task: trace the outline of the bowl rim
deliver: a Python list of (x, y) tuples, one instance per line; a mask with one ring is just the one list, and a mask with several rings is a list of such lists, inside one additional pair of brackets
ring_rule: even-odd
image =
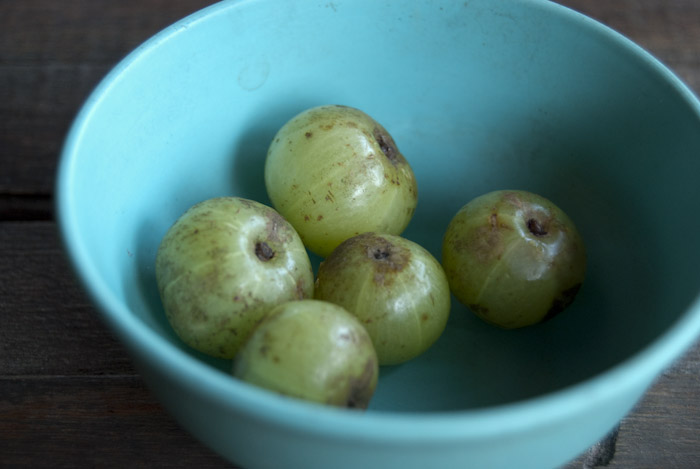
[[(670, 326), (643, 348), (601, 373), (561, 389), (520, 401), (473, 409), (421, 412), (370, 410), (366, 412), (334, 408), (277, 395), (231, 378), (170, 343), (132, 313), (129, 309), (111, 290), (92, 261), (81, 234), (77, 231), (76, 214), (70, 189), (83, 132), (102, 99), (132, 64), (164, 42), (212, 16), (257, 2), (257, 0), (225, 0), (199, 10), (169, 26), (141, 44), (117, 64), (98, 84), (81, 107), (68, 132), (59, 159), (55, 190), (56, 219), (62, 244), (77, 279), (95, 305), (100, 318), (113, 330), (135, 360), (143, 360), (156, 367), (184, 387), (225, 408), (299, 431), (362, 441), (445, 443), (470, 439), (474, 441), (517, 432), (563, 419), (590, 409), (592, 402), (601, 403), (635, 389), (646, 388), (660, 372), (690, 347), (700, 334), (700, 292)], [(542, 8), (590, 28), (594, 34), (604, 37), (626, 52), (641, 58), (682, 97), (700, 119), (700, 103), (695, 95), (676, 75), (644, 49), (616, 31), (568, 7), (546, 0), (519, 0), (535, 8)]]

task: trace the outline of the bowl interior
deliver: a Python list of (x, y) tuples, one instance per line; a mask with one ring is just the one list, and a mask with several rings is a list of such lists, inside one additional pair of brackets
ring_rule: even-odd
[(296, 113), (318, 104), (339, 103), (363, 109), (387, 127), (414, 168), (419, 187), (419, 205), (405, 236), (427, 247), (439, 259), (443, 233), (455, 212), (471, 198), (494, 189), (525, 189), (547, 196), (569, 214), (583, 235), (588, 251), (588, 277), (574, 304), (563, 314), (540, 326), (508, 332), (487, 326), (454, 300), (449, 325), (440, 340), (422, 357), (397, 367), (385, 367), (371, 409), (410, 411), (468, 409), (507, 403), (558, 390), (595, 376), (642, 350), (685, 314), (698, 295), (700, 220), (696, 213), (700, 196), (700, 122), (697, 105), (688, 91), (653, 59), (602, 26), (548, 2), (499, 0), (400, 2), (360, 0), (325, 3), (274, 2), (277, 13), (269, 15), (271, 1), (225, 2), (180, 22), (141, 47), (110, 74), (87, 103), (67, 144), (60, 176), (62, 224), (94, 274), (86, 283), (110, 305), (106, 316), (132, 315), (175, 347), (200, 358), (203, 366), (228, 374), (230, 363), (193, 353), (177, 339), (164, 317), (154, 280), (154, 258), (160, 239), (176, 218), (194, 203), (214, 196), (237, 195), (270, 204), (264, 189), (263, 168), (267, 147), (278, 128)]

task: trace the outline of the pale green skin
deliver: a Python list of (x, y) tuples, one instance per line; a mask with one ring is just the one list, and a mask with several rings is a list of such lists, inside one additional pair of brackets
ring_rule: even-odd
[[(586, 265), (585, 248), (579, 232), (567, 215), (550, 201), (538, 195), (523, 191), (495, 191), (476, 198), (465, 205), (455, 216), (448, 227), (443, 240), (442, 261), (452, 292), (458, 300), (487, 322), (508, 329), (518, 328), (535, 324), (558, 314), (572, 302), (584, 280)], [(527, 223), (535, 219), (540, 226), (531, 225), (538, 234), (534, 234)]]
[(256, 329), (234, 360), (233, 373), (236, 377), (251, 384), (288, 396), (328, 405), (355, 408), (367, 408), (376, 387), (379, 373), (376, 354), (369, 336), (357, 319), (341, 307), (325, 302), (312, 300), (286, 302), (272, 310), (269, 315)]
[(443, 332), (450, 312), (450, 291), (446, 276), (439, 262), (425, 249), (410, 240), (394, 235), (365, 233), (342, 242), (320, 265), (314, 294), (316, 298), (340, 305), (355, 315), (366, 328), (372, 339), (381, 365), (392, 365), (402, 363), (417, 357), (430, 348)]
[(273, 205), (295, 228), (308, 248), (322, 257), (328, 256), (336, 246), (346, 239), (362, 232), (373, 231), (394, 234), (401, 234), (412, 218), (417, 202), (417, 186), (413, 171), (386, 130), (372, 118), (360, 110), (343, 106), (319, 106), (305, 111), (294, 117), (280, 129), (269, 147), (265, 168), (265, 181), (268, 195)]
[[(156, 279), (167, 318), (178, 336), (192, 348), (214, 357), (232, 358), (255, 326), (271, 308), (287, 300), (310, 298), (313, 294), (313, 274), (307, 251), (293, 228), (273, 209), (257, 202), (235, 197), (223, 197), (204, 201), (190, 208), (172, 226), (161, 241), (156, 260)], [(261, 259), (256, 252), (257, 243), (266, 243), (274, 255), (268, 260)]]

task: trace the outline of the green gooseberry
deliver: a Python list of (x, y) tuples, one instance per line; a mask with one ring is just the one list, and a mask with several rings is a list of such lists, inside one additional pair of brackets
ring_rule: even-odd
[(501, 190), (488, 193), (473, 199), (459, 210), (450, 223), (444, 235), (442, 251), (442, 261), (452, 292), (458, 300), (487, 322), (508, 329), (532, 325), (555, 316), (572, 303), (584, 281), (586, 266), (586, 256), (583, 241), (572, 220), (558, 207), (542, 196), (527, 191)]
[(313, 297), (313, 274), (307, 251), (294, 228), (272, 208), (251, 200), (235, 197), (220, 197), (201, 202), (188, 209), (170, 228), (161, 241), (155, 263), (157, 284), (167, 318), (176, 333), (186, 344), (199, 351), (215, 357), (232, 358), (255, 326), (271, 308), (285, 301)]
[(293, 225), (308, 248), (324, 258), (344, 240), (360, 233), (370, 231), (399, 234), (405, 229), (412, 217), (417, 203), (417, 185), (412, 169), (385, 128), (364, 112), (347, 106), (327, 105), (309, 109), (295, 116), (280, 129), (272, 141), (268, 151), (264, 170), (266, 189), (273, 206)]
[(378, 361), (370, 337), (356, 318), (339, 306), (327, 302), (315, 300), (289, 301), (275, 307), (254, 331), (234, 360), (233, 375), (246, 382), (283, 395), (334, 406), (363, 409), (367, 407), (374, 393), (378, 379)]
[(315, 298), (338, 304), (354, 314), (366, 328), (372, 339), (381, 365), (391, 365), (406, 362), (424, 353), (441, 335), (446, 325), (450, 310), (450, 293), (447, 279), (440, 263), (426, 250), (416, 243), (396, 235), (370, 233), (355, 236), (343, 242), (320, 265), (314, 293)]

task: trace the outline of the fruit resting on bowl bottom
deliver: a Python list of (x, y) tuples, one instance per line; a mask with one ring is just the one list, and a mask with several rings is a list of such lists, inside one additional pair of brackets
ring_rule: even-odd
[(370, 337), (357, 319), (341, 307), (327, 302), (315, 300), (304, 300), (284, 303), (271, 310), (264, 320), (253, 332), (234, 360), (233, 375), (244, 381), (285, 395), (330, 405), (354, 408), (367, 408), (376, 387), (378, 378), (378, 360)]
[(485, 321), (506, 328), (517, 328), (538, 323), (559, 313), (571, 304), (584, 280), (586, 267), (586, 256), (583, 241), (572, 220), (558, 207), (542, 196), (525, 191), (499, 190), (482, 195), (468, 202), (451, 220), (443, 240), (442, 260), (451, 290), (459, 300)]
[(441, 265), (429, 252), (416, 243), (402, 237), (388, 234), (366, 233), (348, 239), (341, 244), (320, 264), (313, 297), (340, 305), (354, 314), (368, 331), (374, 343), (381, 365), (391, 365), (406, 362), (425, 352), (441, 335), (446, 325), (450, 311), (450, 293), (448, 283)]
[(177, 219), (162, 239), (156, 257), (156, 279), (167, 319), (180, 338), (194, 349), (215, 357), (232, 358), (247, 338), (250, 332), (271, 307), (285, 301), (311, 297), (313, 290), (313, 273), (307, 252), (294, 228), (273, 209), (255, 201), (237, 197), (217, 197), (195, 204)]

